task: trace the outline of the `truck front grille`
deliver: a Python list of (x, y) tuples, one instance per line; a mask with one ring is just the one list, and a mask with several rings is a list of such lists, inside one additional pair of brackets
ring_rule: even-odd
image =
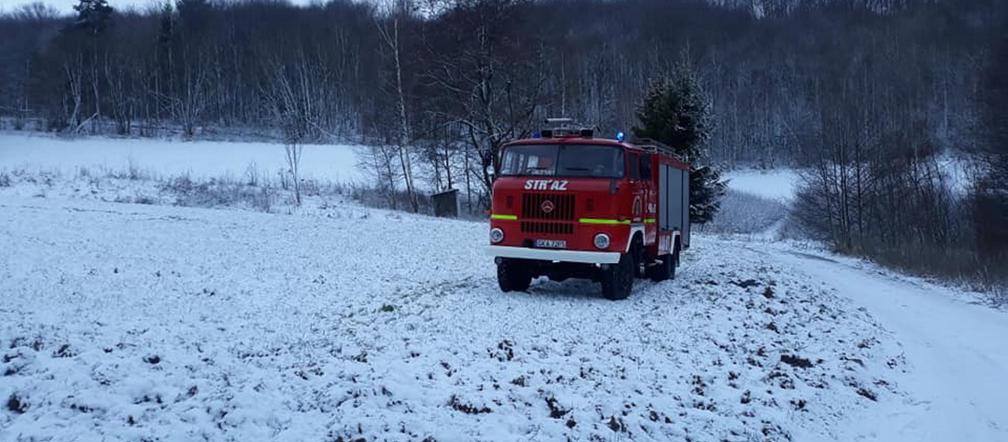
[[(574, 230), (575, 206), (575, 196), (570, 194), (544, 193), (523, 193), (522, 197), (520, 229), (523, 233), (544, 234), (573, 234)], [(552, 210), (544, 210), (544, 206), (549, 208)]]
[[(524, 193), (522, 196), (522, 219), (549, 220), (554, 220), (558, 221), (565, 220), (573, 221), (575, 216), (575, 200), (574, 195), (570, 194), (542, 193)], [(543, 207), (547, 202), (552, 206), (552, 210), (544, 212)]]

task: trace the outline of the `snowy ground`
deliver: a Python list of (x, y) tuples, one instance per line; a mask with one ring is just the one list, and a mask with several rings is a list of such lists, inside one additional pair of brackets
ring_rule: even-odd
[[(196, 178), (218, 178), (224, 176), (240, 179), (249, 173), (250, 166), (260, 175), (271, 176), (287, 168), (283, 148), (280, 144), (263, 142), (187, 141), (156, 139), (89, 137), (66, 139), (47, 134), (28, 132), (0, 132), (0, 169), (57, 172), (67, 175), (76, 174), (82, 167), (96, 173), (105, 170), (123, 170), (131, 168), (145, 174), (157, 174), (166, 177), (188, 174)], [(358, 166), (366, 148), (362, 146), (344, 145), (310, 145), (305, 148), (302, 168), (304, 177), (337, 182), (359, 181), (368, 179)], [(766, 198), (788, 201), (793, 195), (798, 183), (798, 175), (793, 169), (776, 169), (770, 170), (744, 169), (727, 172), (725, 176), (731, 189)]]
[(1008, 440), (1005, 374), (1008, 370), (1008, 315), (976, 303), (976, 298), (794, 243), (697, 235), (676, 281), (657, 284), (642, 281), (628, 301), (611, 303), (598, 296), (598, 287), (585, 282), (537, 282), (529, 293), (503, 294), (497, 290), (491, 261), (482, 254), (486, 225), (361, 208), (336, 193), (310, 197), (306, 209), (263, 213), (227, 203), (216, 209), (176, 207), (180, 199), (160, 182), (78, 172), (12, 176), (0, 196), (0, 439), (167, 440), (348, 440), (352, 439), (523, 440), (585, 439), (684, 440)]
[(2, 256), (0, 325), (5, 375), (0, 394), (10, 403), (0, 416), (0, 438), (66, 436), (69, 431), (85, 437), (188, 439), (203, 438), (318, 440), (330, 437), (551, 440), (565, 436), (586, 438), (783, 440), (796, 433), (826, 434), (847, 413), (899, 395), (894, 378), (905, 366), (892, 338), (868, 314), (757, 252), (739, 250), (714, 239), (698, 238), (677, 281), (660, 284), (643, 283), (628, 302), (613, 303), (600, 298), (594, 284), (541, 282), (527, 294), (502, 294), (496, 289), (490, 260), (481, 254), (486, 226), (344, 206), (314, 215), (276, 215), (234, 210), (212, 210), (0, 195)]
[[(166, 177), (188, 174), (195, 178), (217, 178), (225, 176), (241, 179), (252, 171), (260, 176), (273, 177), (280, 171), (287, 169), (284, 147), (280, 144), (261, 142), (181, 141), (154, 139), (120, 139), (101, 137), (86, 137), (78, 139), (67, 139), (39, 133), (0, 132), (0, 169), (19, 169), (75, 174), (82, 168), (97, 172), (107, 169), (116, 170), (133, 169), (146, 175), (157, 174)], [(357, 162), (364, 147), (349, 145), (309, 145), (304, 147), (301, 171), (303, 177), (338, 182), (358, 181), (367, 178), (358, 171)]]
[(855, 413), (835, 429), (838, 440), (909, 441), (1008, 441), (1008, 384), (1004, 379), (1008, 369), (1008, 314), (992, 309), (975, 294), (959, 292), (893, 273), (854, 259), (803, 253), (785, 245), (776, 245), (762, 252), (775, 256), (778, 263), (799, 267), (809, 277), (838, 290), (838, 294), (864, 307), (900, 341), (909, 369), (899, 379), (900, 387), (911, 393), (908, 398), (884, 403), (880, 409)]
[[(132, 167), (144, 172), (155, 172), (165, 176), (174, 176), (187, 173), (196, 178), (216, 178), (228, 175), (239, 178), (248, 174), (251, 166), (259, 174), (269, 176), (287, 168), (282, 146), (275, 143), (255, 142), (199, 141), (177, 141), (154, 139), (120, 139), (101, 137), (88, 137), (77, 139), (65, 139), (46, 134), (26, 132), (0, 132), (0, 169), (17, 169), (59, 171), (65, 174), (75, 173), (81, 168), (121, 170)], [(303, 177), (338, 182), (362, 181), (368, 178), (358, 167), (367, 147), (351, 145), (308, 145), (304, 151)], [(779, 168), (770, 170), (756, 169), (741, 169), (724, 173), (730, 189), (766, 198), (787, 202), (792, 199), (801, 180), (796, 169)], [(964, 160), (946, 154), (939, 161), (959, 190), (966, 191), (973, 166)]]
[[(744, 168), (725, 172), (724, 176), (728, 181), (729, 189), (765, 198), (786, 202), (790, 202), (801, 184), (800, 169), (785, 168), (765, 169)], [(972, 176), (977, 173), (977, 165), (964, 158), (951, 154), (943, 154), (937, 160), (939, 166), (945, 174), (946, 179), (950, 180), (952, 189), (961, 193), (967, 192), (972, 182)]]
[(746, 169), (726, 172), (725, 177), (728, 181), (728, 188), (766, 198), (787, 201), (793, 198), (799, 183), (798, 173), (792, 169), (779, 169), (767, 170)]

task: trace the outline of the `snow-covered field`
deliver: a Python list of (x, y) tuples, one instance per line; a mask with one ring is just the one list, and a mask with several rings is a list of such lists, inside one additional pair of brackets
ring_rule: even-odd
[[(0, 196), (0, 440), (354, 440), (552, 440), (566, 438), (600, 440), (1008, 440), (1007, 387), (1002, 378), (1008, 370), (1008, 315), (973, 302), (975, 298), (800, 245), (697, 235), (676, 280), (658, 284), (641, 281), (627, 302), (602, 300), (596, 285), (577, 281), (535, 283), (529, 293), (503, 294), (496, 287), (492, 261), (482, 254), (486, 225), (365, 208), (338, 197), (312, 197), (305, 208), (280, 214), (226, 207), (214, 209), (177, 207), (173, 198), (159, 198), (160, 185), (144, 180), (54, 173), (16, 176)], [(189, 151), (156, 141), (166, 164), (184, 164)], [(0, 161), (18, 163), (18, 149), (6, 148)], [(247, 162), (238, 148), (227, 157), (237, 166)], [(101, 164), (81, 151), (81, 164)]]
[(730, 171), (725, 174), (730, 189), (758, 196), (787, 202), (791, 200), (796, 192), (800, 181), (798, 173), (792, 169), (774, 169), (770, 170), (745, 169)]
[[(92, 137), (65, 139), (46, 134), (26, 132), (0, 132), (0, 169), (56, 172), (71, 175), (86, 167), (92, 171), (134, 169), (146, 174), (154, 173), (167, 177), (188, 174), (195, 178), (217, 178), (228, 175), (238, 179), (248, 174), (251, 165), (259, 175), (271, 176), (287, 168), (283, 147), (277, 143), (255, 142), (193, 141)], [(368, 179), (358, 166), (366, 148), (352, 145), (310, 145), (305, 147), (302, 168), (305, 178), (342, 182)], [(732, 189), (771, 199), (788, 200), (793, 196), (798, 182), (798, 174), (790, 169), (758, 170), (754, 168), (727, 172), (726, 176)]]
[[(119, 170), (133, 168), (143, 172), (152, 172), (167, 176), (189, 174), (196, 178), (216, 178), (224, 176), (239, 178), (248, 174), (251, 166), (260, 175), (271, 176), (287, 167), (282, 145), (263, 142), (194, 141), (147, 139), (118, 139), (99, 137), (88, 137), (77, 139), (65, 139), (46, 134), (23, 132), (0, 132), (0, 169), (19, 169), (53, 171), (71, 174), (82, 168)], [(367, 176), (358, 166), (366, 151), (366, 147), (354, 145), (307, 145), (304, 151), (302, 173), (304, 177), (335, 182), (350, 182), (366, 180)], [(756, 169), (741, 169), (724, 173), (730, 189), (766, 198), (787, 202), (792, 199), (801, 180), (796, 169), (779, 168), (770, 170)], [(963, 191), (967, 188), (972, 167), (963, 160), (944, 155), (939, 161), (955, 184), (955, 188)]]
[[(726, 171), (724, 175), (728, 182), (729, 189), (765, 198), (786, 202), (792, 201), (802, 182), (799, 169), (782, 168), (772, 169), (755, 169), (750, 168)], [(944, 172), (945, 178), (950, 181), (952, 190), (962, 193), (967, 193), (972, 182), (972, 176), (977, 173), (976, 164), (972, 164), (969, 160), (950, 154), (945, 154), (937, 158), (938, 167)]]
[(67, 436), (67, 431), (92, 438), (205, 438), (316, 440), (332, 437), (472, 439), (542, 439), (628, 436), (641, 439), (784, 439), (796, 432), (827, 432), (845, 413), (897, 395), (892, 376), (905, 367), (891, 338), (866, 313), (756, 253), (699, 237), (677, 282), (642, 285), (629, 302), (613, 303), (600, 298), (593, 284), (542, 282), (527, 294), (501, 294), (495, 286), (491, 261), (480, 253), (486, 229), (482, 224), (439, 220), (347, 206), (308, 216), (14, 197), (1, 199), (4, 244), (0, 324), (6, 373), (0, 395), (21, 405), (2, 414), (3, 438)]
[[(285, 153), (282, 144), (259, 142), (188, 141), (149, 139), (119, 139), (100, 137), (88, 137), (77, 139), (66, 139), (39, 133), (0, 132), (0, 169), (21, 169), (72, 174), (83, 168), (96, 172), (106, 169), (113, 170), (134, 169), (144, 174), (157, 174), (167, 177), (188, 174), (195, 178), (216, 178), (227, 176), (240, 179), (252, 170), (260, 176), (275, 177), (278, 172), (287, 169)], [(363, 147), (350, 145), (306, 145), (303, 151), (301, 173), (304, 178), (343, 182), (365, 179), (356, 164)]]

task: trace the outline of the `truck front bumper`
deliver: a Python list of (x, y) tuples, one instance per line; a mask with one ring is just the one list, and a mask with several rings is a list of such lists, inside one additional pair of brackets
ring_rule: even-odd
[(616, 252), (603, 252), (545, 249), (539, 249), (522, 247), (502, 246), (487, 246), (486, 251), (487, 254), (495, 257), (550, 261), (585, 263), (594, 264), (614, 264), (619, 262), (620, 257), (620, 253)]

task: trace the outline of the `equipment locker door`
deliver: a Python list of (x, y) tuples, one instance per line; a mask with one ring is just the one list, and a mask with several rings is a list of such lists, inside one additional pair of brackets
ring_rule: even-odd
[(669, 181), (668, 166), (659, 163), (658, 167), (659, 171), (658, 194), (656, 199), (659, 205), (658, 210), (658, 223), (660, 231), (666, 231), (670, 229), (669, 214), (668, 210), (667, 197), (669, 193)]
[(663, 166), (668, 168), (667, 176), (669, 176), (668, 191), (665, 196), (664, 202), (668, 208), (669, 228), (673, 230), (678, 229), (683, 233), (683, 206), (684, 200), (682, 196), (684, 189), (683, 171), (679, 169), (669, 166)]
[(690, 233), (691, 229), (689, 200), (690, 190), (690, 175), (688, 170), (686, 171), (680, 171), (682, 186), (681, 200), (680, 205), (682, 208), (680, 215), (682, 230), (682, 248), (688, 248), (690, 244)]

